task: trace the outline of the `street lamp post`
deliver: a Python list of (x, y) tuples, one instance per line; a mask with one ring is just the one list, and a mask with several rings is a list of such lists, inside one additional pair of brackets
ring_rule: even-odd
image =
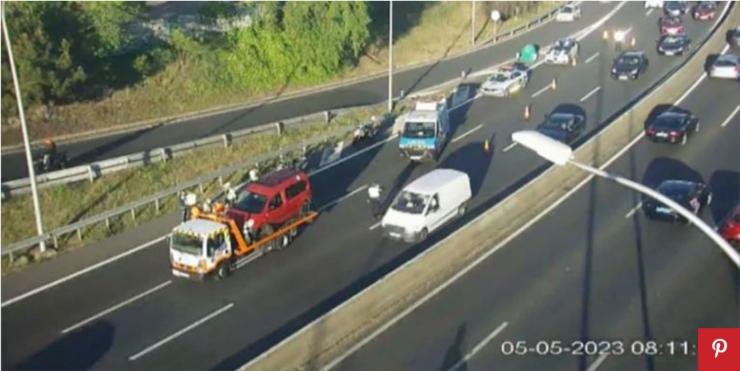
[(471, 45), (475, 45), (475, 33), (476, 31), (475, 26), (475, 11), (476, 7), (475, 0), (471, 1)]
[[(37, 188), (35, 173), (28, 132), (27, 128), (17, 72), (15, 66), (5, 14), (5, 1), (0, 8), (2, 28), (7, 49), (9, 63), (15, 91), (17, 106), (19, 113), (20, 120), (29, 176), (30, 181), (37, 233), (40, 236), (44, 234), (42, 217)], [(40, 240), (39, 248), (42, 253), (46, 250), (46, 244), (44, 240)]]
[(393, 86), (393, 1), (391, 0), (389, 3), (389, 42), (388, 40), (389, 48), (388, 75), (388, 112), (391, 112), (393, 109), (393, 98), (392, 94)]
[(611, 180), (650, 197), (670, 207), (697, 227), (706, 235), (740, 268), (740, 254), (735, 250), (713, 229), (694, 213), (662, 194), (650, 188), (626, 178), (574, 161), (571, 147), (536, 131), (526, 130), (512, 133), (512, 140), (517, 143), (535, 152), (541, 157), (560, 166), (570, 164), (594, 175)]

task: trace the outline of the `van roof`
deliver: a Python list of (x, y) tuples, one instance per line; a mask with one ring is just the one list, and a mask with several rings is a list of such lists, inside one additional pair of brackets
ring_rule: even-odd
[(468, 178), (467, 174), (458, 170), (448, 169), (436, 169), (415, 180), (404, 188), (406, 190), (414, 193), (425, 194), (430, 194), (436, 192), (442, 187), (462, 177)]

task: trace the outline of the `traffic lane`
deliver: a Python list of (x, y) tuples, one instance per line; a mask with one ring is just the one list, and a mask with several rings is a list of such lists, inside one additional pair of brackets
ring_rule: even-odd
[[(634, 228), (624, 216), (631, 206), (632, 194), (607, 181), (589, 185), (509, 244), (457, 282), (347, 359), (339, 369), (352, 369), (360, 365), (371, 368), (404, 369), (437, 367), (446, 345), (457, 354), (465, 354), (490, 331), (506, 320), (510, 324), (470, 365), (494, 365), (510, 365), (501, 369), (573, 369), (582, 363), (589, 364), (594, 359), (502, 356), (499, 351), (502, 340), (570, 340), (582, 338), (582, 333), (572, 331), (585, 329), (590, 339), (639, 339), (645, 336), (642, 304), (646, 282), (653, 288), (674, 287), (676, 299), (660, 308), (655, 299), (665, 295), (666, 290), (654, 289), (649, 303), (652, 334), (666, 337), (684, 335), (673, 330), (692, 323), (700, 312), (704, 325), (737, 325), (736, 287), (732, 281), (733, 269), (727, 265), (726, 258), (701, 235), (692, 229), (657, 223), (642, 226), (641, 232), (657, 234), (636, 248)], [(705, 143), (695, 143), (681, 154), (711, 168), (740, 168), (735, 142), (738, 132), (720, 132), (712, 136), (703, 131)], [(680, 291), (681, 272), (686, 272), (686, 264), (695, 269), (682, 279), (691, 279), (692, 310), (669, 315), (677, 302), (686, 304), (687, 291)], [(714, 105), (703, 105), (711, 95), (699, 88), (685, 104), (692, 106), (694, 97), (712, 114)], [(610, 171), (627, 174), (630, 156), (624, 155)], [(642, 141), (633, 151), (654, 151), (654, 144)], [(718, 111), (714, 117), (704, 117), (716, 127), (725, 117)], [(615, 369), (638, 369), (644, 360), (633, 361), (627, 368), (622, 362)], [(452, 342), (459, 327), (464, 325), (465, 341)], [(614, 328), (621, 331), (603, 332), (602, 323), (615, 323)], [(530, 313), (521, 306), (542, 306), (539, 312)], [(554, 324), (563, 324), (554, 330), (543, 330)], [(687, 241), (676, 249), (674, 240)], [(661, 313), (661, 321), (656, 320), (652, 313)], [(706, 266), (718, 267), (708, 274)], [(718, 309), (701, 312), (705, 306)], [(580, 326), (573, 326), (573, 321), (581, 321)], [(534, 278), (527, 272), (538, 272)], [(615, 310), (625, 312), (617, 317)], [(707, 278), (698, 280), (703, 273)]]
[[(349, 174), (344, 174), (337, 176), (336, 174), (332, 174), (330, 179), (351, 179), (351, 175), (350, 177)], [(504, 168), (500, 168), (501, 172), (501, 179), (508, 179), (512, 175)], [(514, 113), (514, 117), (502, 117), (500, 120), (494, 120), (500, 122), (515, 122), (516, 113)], [(526, 174), (527, 165), (522, 167), (516, 167), (519, 172), (516, 177), (523, 176)], [(317, 187), (317, 189), (342, 189), (343, 187), (337, 187), (335, 183), (333, 187)], [(393, 162), (395, 159), (388, 159), (390, 160), (378, 161), (381, 163), (386, 163)], [(489, 118), (485, 112), (480, 112), (480, 116), (483, 117)], [(391, 174), (390, 178), (399, 178), (397, 173), (393, 173), (395, 174)], [(504, 105), (507, 103), (503, 100), (496, 104)], [(471, 121), (477, 122), (475, 113)], [(506, 110), (495, 110), (495, 112), (509, 112)], [(547, 101), (550, 99), (554, 99), (554, 96), (553, 96), (543, 100)], [(394, 149), (392, 150), (393, 156), (397, 156)], [(345, 187), (348, 191), (351, 187)], [(318, 184), (322, 183), (319, 179)], [(563, 95), (562, 91), (559, 95)], [(463, 159), (462, 162), (466, 162)], [(358, 166), (355, 163), (354, 166)], [(499, 178), (498, 176), (495, 178)]]
[[(507, 122), (511, 122), (512, 121), (508, 119), (505, 119), (501, 121)], [(520, 174), (522, 175), (526, 174), (524, 173)], [(499, 112), (501, 112), (500, 110)], [(344, 178), (343, 176), (342, 178)], [(334, 179), (336, 179), (335, 177)], [(505, 174), (505, 171), (504, 172)]]
[[(60, 151), (67, 152), (72, 166), (171, 145), (212, 135), (220, 134), (258, 125), (325, 110), (380, 102), (387, 97), (387, 76), (331, 90), (263, 104), (256, 106), (174, 124), (76, 142), (59, 146)], [(521, 46), (527, 43), (547, 44), (555, 40), (557, 35), (563, 36), (597, 20), (612, 9), (614, 5), (592, 4), (583, 4), (584, 15), (580, 21), (565, 24), (552, 22), (516, 38), (487, 49), (396, 74), (394, 80), (394, 97), (403, 91), (407, 93), (424, 89), (460, 76), (461, 71), (482, 69), (513, 57)], [(7, 180), (27, 177), (24, 152), (2, 154), (2, 179)]]

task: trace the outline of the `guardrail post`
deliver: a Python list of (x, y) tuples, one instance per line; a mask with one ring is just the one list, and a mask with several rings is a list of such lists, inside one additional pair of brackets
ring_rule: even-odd
[(156, 213), (159, 213), (160, 211), (160, 205), (159, 200), (157, 197), (155, 200), (155, 209)]
[(54, 248), (57, 250), (59, 250), (59, 243), (58, 238), (54, 233), (52, 236)]
[(324, 113), (325, 118), (325, 122), (327, 125), (330, 121), (331, 119), (331, 111), (327, 110)]
[(171, 157), (171, 152), (167, 149), (169, 148), (161, 148), (160, 151), (160, 155), (162, 159), (163, 163), (164, 162), (168, 161)]
[(76, 230), (76, 232), (78, 237), (81, 242), (83, 238), (82, 237), (81, 227)]
[(108, 229), (110, 229), (110, 219), (108, 218), (105, 219), (106, 227)]
[(97, 166), (95, 165), (90, 165), (88, 166), (87, 167), (89, 180), (90, 182), (94, 182), (95, 180), (99, 176)]
[(279, 122), (275, 123), (277, 135), (280, 136), (282, 135), (284, 130), (284, 126), (283, 122)]
[(200, 193), (204, 193), (204, 187), (202, 183), (198, 185)]
[(222, 139), (223, 137), (224, 147), (228, 147), (230, 146), (232, 141), (232, 137), (231, 134), (227, 133), (228, 134), (223, 134)]
[(136, 219), (136, 213), (135, 208), (132, 208), (131, 210), (132, 220), (135, 221)]

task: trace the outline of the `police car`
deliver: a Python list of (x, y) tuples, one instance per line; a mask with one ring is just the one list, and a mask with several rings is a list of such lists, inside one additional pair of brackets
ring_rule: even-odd
[(568, 64), (575, 65), (577, 57), (579, 53), (580, 45), (574, 38), (564, 38), (557, 41), (553, 47), (548, 52), (545, 57), (545, 63), (552, 64), (564, 65)]
[(482, 84), (481, 91), (485, 96), (505, 97), (516, 93), (522, 90), (528, 83), (528, 75), (526, 70), (512, 66), (499, 68)]

